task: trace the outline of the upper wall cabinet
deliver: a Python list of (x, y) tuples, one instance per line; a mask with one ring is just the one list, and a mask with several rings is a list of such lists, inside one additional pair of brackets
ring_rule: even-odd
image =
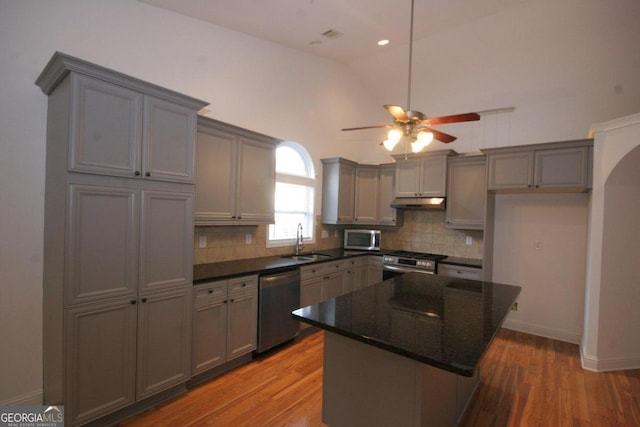
[(438, 150), (440, 151), (427, 152), (418, 154), (398, 155), (393, 156), (396, 160), (396, 166), (395, 191), (396, 197), (446, 197), (447, 161), (448, 157), (457, 154), (452, 150)]
[(326, 224), (392, 225), (397, 225), (396, 209), (389, 207), (394, 196), (395, 170), (395, 164), (371, 165), (361, 164), (342, 158), (331, 158), (322, 160), (323, 168), (322, 210), (322, 222)]
[(450, 228), (463, 229), (484, 229), (487, 191), (486, 184), (486, 156), (461, 156), (450, 159), (448, 166), (447, 200), (446, 207), (446, 223)]
[(62, 54), (56, 54), (36, 83), (48, 94), (59, 80), (71, 72), (70, 78), (59, 83), (69, 88), (64, 95), (69, 97), (71, 107), (68, 113), (69, 127), (68, 171), (179, 182), (194, 182), (194, 147), (197, 110), (203, 107), (206, 103), (122, 75), (114, 71), (94, 66), (89, 67), (84, 61)]
[(198, 117), (197, 140), (195, 218), (196, 225), (261, 224), (274, 223), (275, 161), (275, 148), (280, 140), (204, 117)]
[(592, 171), (592, 152), (593, 140), (587, 139), (554, 143), (487, 149), (481, 150), (487, 154), (488, 162), (488, 190), (501, 191), (505, 190), (572, 191), (586, 191), (591, 187)]
[(356, 171), (357, 163), (341, 158), (331, 158), (329, 159), (321, 159), (323, 167), (322, 173), (323, 177), (322, 196), (322, 222), (326, 224), (351, 224), (354, 222), (355, 204), (355, 193)]

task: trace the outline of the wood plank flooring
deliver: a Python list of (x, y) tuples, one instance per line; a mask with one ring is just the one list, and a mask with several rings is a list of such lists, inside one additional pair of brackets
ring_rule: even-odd
[[(462, 425), (466, 427), (487, 426), (640, 426), (640, 370), (600, 373), (582, 370), (577, 345), (503, 329), (499, 332), (481, 363), (481, 385)], [(123, 423), (124, 427), (153, 426), (286, 426), (299, 427), (324, 426), (321, 420), (322, 360), (323, 332), (316, 332), (273, 354), (257, 359), (218, 378), (195, 388), (186, 394)]]

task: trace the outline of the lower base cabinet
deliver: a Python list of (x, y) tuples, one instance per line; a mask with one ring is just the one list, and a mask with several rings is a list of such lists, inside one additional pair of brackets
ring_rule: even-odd
[(65, 412), (71, 413), (70, 425), (80, 425), (134, 403), (156, 393), (187, 381), (190, 375), (190, 351), (189, 340), (191, 333), (191, 287), (168, 291), (158, 291), (141, 294), (135, 299), (125, 298), (79, 306), (65, 310), (65, 324), (67, 335), (65, 342), (65, 368), (68, 373), (68, 387), (65, 387)]
[(192, 350), (192, 359), (191, 363), (192, 375), (201, 373), (254, 350), (257, 342), (257, 322), (258, 278), (257, 274), (228, 280), (216, 281), (196, 286), (194, 294)]

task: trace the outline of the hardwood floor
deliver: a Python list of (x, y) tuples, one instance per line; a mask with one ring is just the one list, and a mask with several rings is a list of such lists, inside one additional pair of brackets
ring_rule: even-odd
[[(640, 370), (605, 373), (596, 373), (582, 370), (577, 345), (503, 329), (496, 337), (481, 363), (481, 385), (462, 425), (466, 427), (489, 426), (640, 426)], [(171, 425), (169, 426), (324, 426), (321, 420), (322, 360), (323, 332), (317, 332), (278, 352), (256, 360), (198, 387), (166, 404), (146, 412), (123, 423), (127, 427)]]

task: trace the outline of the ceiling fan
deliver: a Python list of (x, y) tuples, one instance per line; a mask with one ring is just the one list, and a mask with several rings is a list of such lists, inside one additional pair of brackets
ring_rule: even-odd
[(434, 138), (444, 143), (449, 143), (455, 141), (456, 137), (432, 128), (431, 126), (435, 125), (480, 120), (480, 115), (475, 112), (430, 118), (425, 117), (422, 112), (411, 110), (411, 89), (412, 67), (413, 35), (414, 7), (414, 0), (411, 0), (411, 10), (409, 56), (408, 77), (407, 109), (392, 105), (383, 105), (394, 119), (393, 124), (346, 128), (341, 131), (347, 131), (380, 128), (391, 128), (385, 141), (381, 143), (387, 150), (392, 151), (403, 135), (408, 138), (411, 144), (412, 152), (419, 152), (431, 142)]

